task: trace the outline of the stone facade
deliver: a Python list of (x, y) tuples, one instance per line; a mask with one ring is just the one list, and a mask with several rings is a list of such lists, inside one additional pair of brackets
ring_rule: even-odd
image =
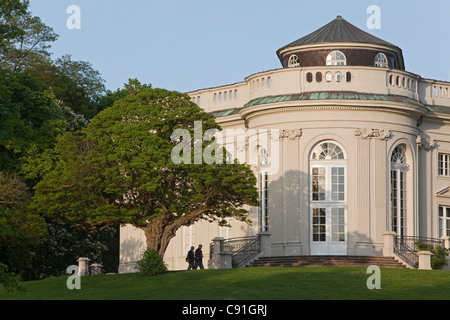
[[(399, 69), (371, 66), (366, 62), (373, 59), (374, 51), (385, 52), (387, 46), (374, 43), (361, 45), (361, 52), (354, 53), (359, 44), (340, 42), (316, 44), (321, 53), (351, 47), (354, 56), (365, 63), (348, 65), (303, 65), (300, 58), (299, 67), (286, 67), (254, 74), (235, 84), (189, 92), (191, 99), (206, 111), (215, 114), (225, 134), (237, 131), (259, 135), (269, 131), (268, 138), (239, 143), (231, 134), (227, 148), (241, 160), (251, 164), (259, 179), (268, 171), (265, 213), (267, 219), (263, 219), (259, 208), (249, 208), (250, 217), (255, 223), (251, 226), (233, 220), (231, 230), (222, 229), (216, 224), (200, 222), (190, 227), (181, 228), (167, 250), (165, 259), (171, 269), (186, 269), (187, 265), (184, 260), (190, 245), (203, 244), (205, 259), (209, 258), (209, 243), (216, 237), (231, 238), (258, 234), (264, 220), (271, 235), (271, 252), (272, 256), (324, 254), (355, 255), (383, 255), (385, 233), (393, 231), (400, 235), (438, 238), (449, 235), (450, 223), (446, 216), (446, 209), (450, 204), (450, 161), (450, 125), (450, 83), (422, 78), (418, 75)], [(140, 230), (127, 226), (121, 230), (121, 272), (133, 271), (131, 267), (144, 247), (145, 240)], [(264, 165), (250, 159), (257, 156), (263, 147), (269, 162)], [(313, 43), (304, 48), (284, 49), (290, 52), (315, 49)]]

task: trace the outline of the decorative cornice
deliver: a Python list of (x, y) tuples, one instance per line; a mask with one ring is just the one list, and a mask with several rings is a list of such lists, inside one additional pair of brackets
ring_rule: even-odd
[(423, 149), (428, 150), (432, 149), (436, 144), (435, 140), (433, 139), (426, 139), (418, 135), (416, 139), (416, 143), (418, 147)]
[(356, 128), (354, 131), (354, 135), (363, 139), (374, 138), (378, 138), (379, 140), (383, 140), (388, 139), (391, 133), (389, 130), (383, 129), (376, 129), (360, 128)]
[[(283, 101), (274, 103), (259, 105), (255, 105), (243, 108), (239, 112), (242, 118), (246, 119), (248, 121), (255, 116), (263, 115), (272, 113), (285, 112), (312, 111), (359, 111), (382, 112), (386, 112), (412, 116), (419, 116), (424, 114), (426, 112), (420, 112), (419, 110), (411, 108), (411, 104), (396, 102), (373, 100), (364, 100), (365, 106), (361, 106), (361, 100), (298, 100), (294, 101)], [(425, 111), (426, 111), (426, 107), (420, 107)]]

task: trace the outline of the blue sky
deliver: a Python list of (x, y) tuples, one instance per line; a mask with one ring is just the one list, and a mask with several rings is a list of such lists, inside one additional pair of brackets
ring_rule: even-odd
[[(30, 12), (38, 16), (60, 36), (50, 49), (55, 58), (71, 53), (73, 60), (89, 61), (106, 81), (106, 88), (113, 90), (123, 87), (128, 78), (137, 78), (143, 83), (150, 83), (155, 87), (184, 92), (239, 82), (251, 74), (282, 67), (276, 55), (277, 49), (321, 27), (339, 15), (361, 29), (400, 47), (403, 51), (407, 71), (418, 73), (421, 77), (450, 81), (450, 1), (446, 0), (369, 0), (319, 0), (315, 1), (283, 0), (131, 0), (124, 1), (100, 0), (31, 0)], [(369, 5), (377, 5), (381, 10), (381, 29), (368, 30), (366, 22), (371, 15), (366, 12)], [(67, 29), (66, 20), (71, 16), (65, 12), (70, 5), (76, 5), (80, 8), (81, 28), (73, 30)]]

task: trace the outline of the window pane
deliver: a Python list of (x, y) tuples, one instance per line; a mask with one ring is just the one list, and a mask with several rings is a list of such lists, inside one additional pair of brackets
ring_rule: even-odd
[(388, 67), (388, 62), (386, 56), (382, 53), (378, 53), (375, 58), (374, 66), (375, 65), (377, 67)]
[(345, 241), (345, 209), (343, 208), (332, 208), (331, 211), (331, 233), (332, 231), (331, 237), (332, 241)]
[(331, 168), (332, 176), (332, 200), (335, 201), (341, 201), (345, 200), (345, 195), (344, 174), (344, 168), (342, 167), (333, 167)]
[(324, 201), (325, 199), (325, 169), (324, 167), (320, 167), (318, 168), (313, 168), (312, 185), (312, 200), (315, 201)]
[(326, 209), (324, 208), (314, 208), (313, 211), (313, 241), (317, 242), (324, 241), (325, 241), (326, 237)]
[(450, 176), (450, 154), (444, 154), (440, 153), (438, 156), (438, 173), (439, 175)]
[(326, 59), (326, 65), (334, 66), (341, 65), (346, 65), (346, 58), (344, 54), (342, 52), (338, 51), (331, 51), (333, 52), (329, 53)]

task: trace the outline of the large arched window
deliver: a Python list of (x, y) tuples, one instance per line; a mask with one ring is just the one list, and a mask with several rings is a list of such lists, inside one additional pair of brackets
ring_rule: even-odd
[(390, 204), (390, 217), (391, 231), (396, 232), (400, 236), (404, 236), (406, 232), (406, 175), (408, 170), (408, 166), (406, 162), (406, 148), (402, 145), (395, 147), (391, 155), (390, 186), (391, 191)]
[(330, 66), (334, 66), (347, 65), (347, 62), (346, 57), (341, 51), (337, 51), (337, 50), (330, 53), (329, 53), (326, 59), (326, 65)]
[(342, 255), (347, 254), (346, 213), (347, 209), (346, 180), (346, 157), (343, 149), (340, 145), (333, 141), (327, 141), (319, 144), (313, 149), (310, 160), (310, 172), (311, 176), (310, 181), (311, 233), (311, 255), (329, 255), (331, 254)]
[(381, 67), (385, 68), (388, 67), (388, 61), (386, 55), (382, 53), (378, 53), (375, 58), (374, 61), (374, 66), (377, 67)]

